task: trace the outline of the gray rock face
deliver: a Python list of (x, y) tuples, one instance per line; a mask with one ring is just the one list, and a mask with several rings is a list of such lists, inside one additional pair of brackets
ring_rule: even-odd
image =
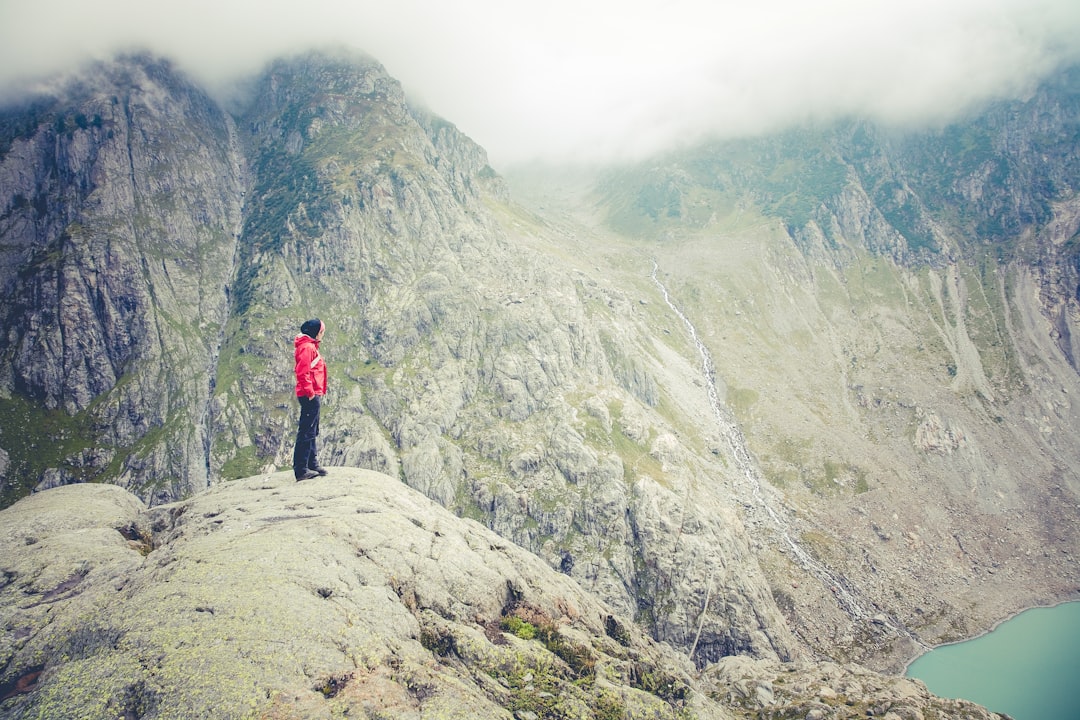
[[(231, 118), (162, 62), (138, 58), (91, 68), (83, 78), (69, 82), (63, 94), (38, 101), (35, 126), (11, 139), (0, 160), (0, 282), (4, 335), (0, 394), (27, 399), (41, 410), (59, 410), (72, 417), (68, 455), (39, 457), (21, 468), (24, 476), (50, 468), (68, 482), (108, 472), (115, 481), (148, 496), (167, 496), (205, 486), (209, 479), (203, 455), (209, 439), (205, 420), (221, 332), (228, 315), (227, 294), (240, 219), (242, 165)], [(80, 455), (95, 444), (121, 454), (108, 458)]]
[[(483, 521), (594, 588), (606, 601), (646, 623), (659, 639), (689, 646), (699, 624), (701, 662), (735, 650), (789, 658), (795, 645), (723, 497), (714, 496), (703, 510), (693, 504), (690, 477), (672, 465), (674, 492), (629, 469), (623, 453), (648, 457), (658, 424), (656, 383), (622, 331), (589, 317), (587, 302), (600, 294), (560, 271), (525, 237), (507, 236), (488, 207), (505, 196), (505, 188), (489, 169), (483, 151), (448, 124), (407, 106), (400, 88), (376, 65), (315, 57), (274, 66), (240, 125), (249, 128), (254, 188), (241, 241), (236, 295), (242, 303), (243, 327), (225, 337), (222, 367), (216, 391), (214, 466), (245, 446), (281, 465), (288, 463), (295, 408), (289, 381), (291, 356), (283, 340), (294, 333), (298, 311), (327, 319), (329, 329), (322, 349), (335, 372), (323, 422), (328, 457), (399, 474), (406, 483), (444, 505)], [(634, 449), (624, 451), (603, 438), (588, 439), (593, 416), (577, 409), (575, 395), (597, 393), (591, 404), (602, 415), (610, 405), (634, 420)], [(706, 609), (702, 574), (750, 592), (764, 605), (716, 595)], [(680, 524), (687, 530), (675, 540), (667, 533)], [(268, 398), (283, 412), (267, 412)]]
[(472, 521), (456, 517), (395, 479), (371, 471), (337, 468), (326, 478), (297, 483), (285, 472), (225, 483), (180, 502), (148, 509), (135, 496), (113, 485), (74, 485), (38, 493), (0, 512), (0, 669), (0, 717), (165, 718), (195, 717), (526, 718), (731, 718), (821, 710), (829, 717), (863, 717), (868, 714), (960, 711), (972, 719), (993, 717), (974, 705), (936, 699), (915, 681), (884, 677), (856, 668), (801, 666), (732, 659), (699, 676), (685, 656), (642, 635), (636, 625), (539, 559)]
[(1000, 720), (1006, 716), (991, 712), (968, 701), (937, 698), (919, 681), (901, 677), (880, 675), (858, 666), (827, 663), (804, 664), (799, 662), (784, 664), (738, 657), (728, 657), (716, 664), (704, 674), (710, 687), (718, 688), (730, 706), (742, 717), (776, 716), (808, 719), (884, 717), (889, 720), (940, 717), (980, 720)]

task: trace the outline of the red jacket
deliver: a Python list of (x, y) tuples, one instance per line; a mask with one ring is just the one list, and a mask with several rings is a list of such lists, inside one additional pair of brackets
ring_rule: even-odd
[(313, 395), (325, 395), (327, 386), (327, 373), (326, 366), (318, 350), (319, 342), (305, 334), (298, 334), (294, 341), (295, 353), (296, 397), (309, 397)]

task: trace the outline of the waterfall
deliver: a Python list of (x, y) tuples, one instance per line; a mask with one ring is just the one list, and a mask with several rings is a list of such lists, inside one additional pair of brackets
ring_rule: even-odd
[[(744, 436), (720, 399), (715, 378), (715, 367), (710, 353), (693, 324), (672, 299), (667, 288), (658, 277), (658, 265), (654, 260), (651, 278), (662, 294), (667, 305), (685, 326), (698, 352), (701, 362), (701, 369), (711, 410), (718, 429), (726, 442), (741, 479), (749, 490), (752, 508), (764, 512), (775, 527), (781, 539), (801, 566), (830, 589), (841, 607), (851, 618), (858, 620), (869, 620), (873, 614), (864, 607), (846, 579), (814, 558), (792, 537), (789, 524), (782, 512), (775, 509), (765, 496), (762, 477), (747, 447)], [(902, 630), (890, 621), (886, 626), (919, 642), (909, 631)]]

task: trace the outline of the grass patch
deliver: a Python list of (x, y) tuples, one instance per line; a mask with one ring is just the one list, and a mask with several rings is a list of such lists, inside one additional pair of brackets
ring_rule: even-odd
[(823, 464), (823, 474), (817, 477), (817, 482), (811, 481), (811, 489), (821, 495), (835, 494), (845, 490), (858, 494), (868, 490), (868, 481), (865, 471), (852, 464), (827, 460)]
[(253, 476), (261, 472), (264, 462), (257, 457), (255, 445), (250, 445), (238, 450), (234, 455), (224, 462), (220, 471), (222, 480), (234, 480)]
[(525, 640), (535, 640), (543, 644), (547, 650), (565, 662), (576, 681), (596, 679), (596, 658), (590, 647), (574, 643), (560, 633), (555, 622), (540, 609), (523, 603), (506, 614), (500, 619), (500, 627)]
[(811, 553), (814, 557), (820, 561), (824, 561), (831, 556), (831, 551), (833, 543), (830, 537), (823, 533), (818, 531), (806, 531), (800, 537), (800, 545)]
[(0, 425), (0, 445), (8, 454), (9, 465), (5, 474), (8, 480), (0, 494), (0, 509), (8, 507), (19, 499), (29, 494), (47, 469), (57, 468), (81, 483), (103, 479), (106, 468), (87, 467), (77, 461), (84, 452), (99, 447), (99, 442), (92, 429), (87, 410), (73, 416), (61, 410), (50, 410), (31, 400), (17, 395), (10, 398), (0, 398), (0, 416), (5, 420)]
[(755, 390), (747, 388), (741, 388), (729, 385), (726, 394), (726, 402), (728, 406), (742, 422), (749, 417), (751, 409), (759, 400), (759, 394)]
[(501, 629), (525, 640), (531, 640), (537, 637), (537, 629), (535, 625), (515, 615), (504, 616), (500, 622)]
[[(641, 445), (625, 435), (619, 427), (615, 426), (612, 430), (611, 438), (615, 451), (623, 462), (624, 472), (624, 477), (628, 483), (634, 483), (639, 475), (644, 475), (663, 485), (665, 477), (662, 464), (650, 454), (648, 447)], [(656, 432), (650, 429), (650, 437)]]

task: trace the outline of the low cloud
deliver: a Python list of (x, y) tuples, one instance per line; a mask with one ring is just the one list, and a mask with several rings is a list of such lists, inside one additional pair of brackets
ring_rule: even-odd
[(821, 0), (811, 4), (796, 0), (639, 0), (547, 0), (543, 3), (467, 0), (457, 2), (314, 0), (302, 3), (279, 0), (193, 0), (184, 4), (149, 0), (38, 0), (34, 4), (0, 0), (0, 93), (11, 93), (26, 82), (70, 69), (87, 58), (107, 56), (121, 50), (146, 48), (170, 58), (214, 90), (255, 72), (273, 57), (323, 45), (347, 45), (374, 56), (417, 98), (486, 147), (498, 168), (525, 161), (605, 161), (637, 158), (709, 135), (736, 136), (771, 131), (796, 122), (859, 115), (902, 126), (922, 126), (950, 120), (991, 99), (1020, 96), (1061, 65), (1080, 61), (1080, 4), (1073, 0)]

